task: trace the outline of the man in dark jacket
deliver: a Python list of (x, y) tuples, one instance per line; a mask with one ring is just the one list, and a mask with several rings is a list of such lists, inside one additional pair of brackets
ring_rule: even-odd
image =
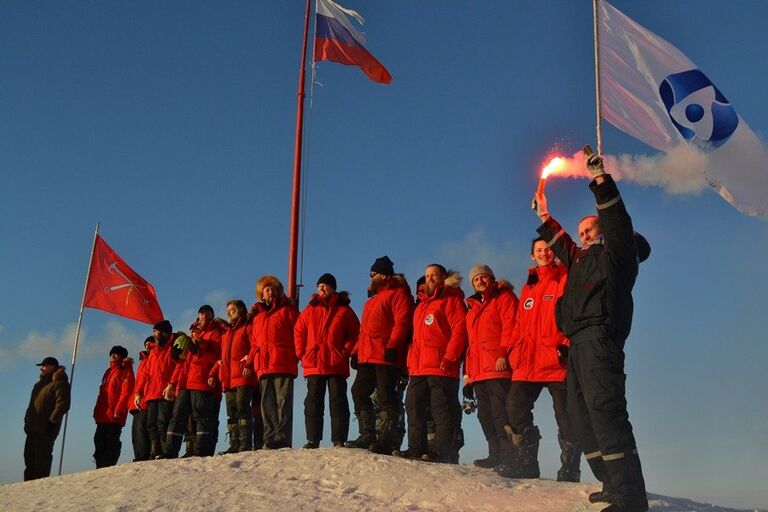
[(47, 477), (50, 475), (53, 456), (53, 447), (61, 426), (62, 418), (70, 408), (70, 387), (64, 367), (59, 365), (58, 361), (52, 357), (47, 357), (37, 365), (41, 367), (39, 380), (33, 388), (24, 421), (24, 429), (27, 436), (24, 450), (25, 466), (24, 481)]
[(586, 458), (596, 478), (603, 483), (603, 490), (590, 495), (590, 501), (611, 503), (604, 512), (646, 511), (648, 504), (640, 461), (626, 407), (624, 363), (624, 343), (630, 331), (633, 308), (631, 292), (637, 276), (639, 263), (648, 257), (650, 248), (646, 240), (634, 232), (631, 219), (613, 180), (604, 170), (602, 159), (585, 147), (586, 165), (593, 178), (589, 186), (596, 198), (598, 215), (583, 218), (578, 229), (583, 246), (579, 247), (547, 211), (546, 198), (541, 193), (534, 200), (535, 211), (543, 223), (537, 230), (568, 269), (568, 279), (563, 295), (556, 304), (556, 318), (558, 327), (571, 342), (568, 364), (567, 385), (569, 415)]

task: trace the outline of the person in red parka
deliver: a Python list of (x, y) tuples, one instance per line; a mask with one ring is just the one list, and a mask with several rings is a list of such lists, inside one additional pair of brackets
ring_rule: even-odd
[[(392, 454), (398, 427), (399, 398), (395, 388), (400, 379), (410, 336), (413, 307), (413, 299), (408, 285), (402, 274), (394, 274), (394, 265), (388, 255), (375, 259), (370, 271), (369, 297), (364, 306), (358, 342), (354, 349), (350, 364), (357, 372), (351, 391), (360, 434), (358, 438), (346, 443), (347, 447), (369, 449), (377, 453)], [(376, 416), (371, 396), (375, 389), (380, 409), (378, 439), (376, 428)]]
[(256, 376), (251, 372), (248, 377), (242, 375), (250, 348), (250, 327), (247, 308), (243, 300), (235, 299), (227, 302), (227, 313), (229, 324), (224, 324), (225, 330), (222, 338), (221, 359), (212, 368), (209, 379), (209, 385), (214, 386), (219, 382), (224, 393), (227, 413), (227, 427), (230, 445), (222, 454), (253, 450), (253, 432), (254, 424), (251, 406), (254, 390), (256, 386)]
[(512, 380), (507, 402), (508, 423), (506, 430), (515, 447), (514, 455), (497, 468), (499, 475), (512, 478), (538, 478), (540, 473), (537, 459), (540, 435), (538, 427), (534, 425), (533, 410), (535, 401), (545, 387), (549, 390), (553, 403), (561, 452), (562, 465), (557, 474), (557, 481), (579, 482), (580, 476), (580, 451), (567, 411), (566, 388), (567, 360), (570, 343), (557, 328), (555, 317), (555, 303), (562, 296), (567, 278), (567, 268), (555, 261), (553, 252), (542, 238), (536, 238), (531, 245), (531, 258), (537, 265), (530, 269), (527, 282), (521, 292), (515, 328), (511, 337), (501, 348), (496, 368), (505, 369), (509, 366), (512, 370)]
[(331, 422), (331, 440), (334, 446), (343, 446), (348, 436), (350, 414), (347, 396), (347, 379), (350, 373), (349, 360), (358, 338), (360, 323), (355, 313), (349, 305), (350, 301), (347, 291), (336, 292), (337, 283), (333, 274), (325, 273), (317, 280), (317, 290), (300, 316), (294, 329), (296, 355), (301, 361), (307, 384), (307, 395), (304, 402), (305, 423), (307, 438), (304, 448), (311, 449), (318, 448), (323, 433), (324, 398), (328, 387)]
[[(215, 446), (218, 435), (218, 421), (221, 392), (215, 383), (209, 383), (209, 377), (212, 369), (221, 356), (221, 342), (223, 330), (221, 323), (215, 320), (213, 308), (206, 304), (199, 308), (197, 321), (190, 326), (191, 342), (188, 347), (185, 360), (176, 369), (171, 384), (178, 391), (172, 419), (169, 425), (165, 454), (165, 458), (175, 458), (180, 450), (182, 433), (186, 428), (190, 413), (195, 427), (194, 446), (194, 455), (203, 456), (212, 456), (215, 450)], [(180, 407), (183, 391), (188, 392), (189, 406)]]
[(134, 402), (134, 398), (138, 385), (142, 380), (147, 368), (147, 361), (149, 354), (156, 344), (154, 337), (149, 336), (144, 342), (144, 350), (139, 352), (139, 361), (135, 375), (135, 388), (129, 399), (129, 412), (132, 417), (132, 425), (131, 429), (132, 443), (134, 454), (133, 462), (140, 461), (149, 460), (150, 456), (150, 447), (149, 434), (147, 420), (147, 403), (143, 398), (137, 406)]
[(120, 455), (122, 444), (120, 440), (121, 431), (126, 422), (128, 412), (129, 402), (134, 386), (133, 360), (128, 357), (128, 350), (121, 346), (114, 346), (110, 351), (110, 364), (103, 376), (93, 414), (96, 424), (96, 431), (94, 435), (94, 442), (95, 448), (94, 457), (97, 469), (116, 465)]
[(292, 300), (284, 295), (282, 283), (274, 276), (266, 275), (257, 280), (256, 293), (257, 303), (253, 309), (256, 313), (252, 320), (251, 333), (251, 348), (246, 364), (252, 366), (251, 371), (256, 371), (261, 391), (261, 406), (264, 425), (264, 447), (268, 449), (278, 449), (292, 446), (293, 396), (294, 381), (298, 373), (296, 354), (294, 340), (294, 327), (298, 317), (298, 312)]
[(154, 325), (152, 335), (156, 341), (156, 346), (150, 353), (147, 359), (146, 370), (137, 382), (135, 389), (134, 403), (137, 408), (145, 401), (147, 408), (147, 428), (149, 432), (150, 444), (150, 458), (160, 458), (164, 453), (168, 424), (172, 416), (173, 402), (167, 399), (165, 392), (168, 388), (176, 366), (180, 352), (174, 345), (177, 335), (173, 333), (171, 323), (167, 320), (162, 320)]
[[(413, 315), (413, 340), (408, 352), (407, 365), (410, 378), (406, 393), (406, 408), (408, 419), (408, 449), (404, 452), (396, 452), (400, 456), (437, 462), (458, 463), (458, 432), (460, 428), (460, 406), (458, 400), (459, 372), (462, 359), (467, 346), (466, 311), (463, 292), (460, 287), (461, 277), (456, 271), (449, 273), (441, 264), (429, 264), (425, 270), (425, 284), (418, 288), (419, 302)], [(430, 415), (435, 427), (434, 451), (428, 450), (427, 435), (427, 422)]]
[(497, 370), (496, 363), (500, 346), (511, 337), (514, 330), (518, 301), (511, 284), (505, 280), (496, 280), (494, 272), (488, 265), (477, 264), (470, 271), (470, 282), (476, 293), (466, 299), (468, 310), (466, 319), (468, 339), (468, 347), (465, 362), (465, 376), (464, 397), (469, 398), (476, 397), (477, 401), (478, 418), (489, 447), (489, 457), (473, 461), (474, 465), (483, 468), (492, 468), (500, 464), (509, 457), (512, 451), (512, 445), (506, 434), (504, 428), (507, 423), (507, 415), (505, 406), (510, 384), (511, 373), (509, 369)]

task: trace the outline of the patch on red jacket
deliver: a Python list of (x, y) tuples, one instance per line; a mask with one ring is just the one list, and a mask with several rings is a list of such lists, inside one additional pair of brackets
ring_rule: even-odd
[(523, 305), (524, 309), (529, 310), (533, 308), (535, 302), (533, 298), (530, 298), (526, 299)]
[(424, 321), (426, 325), (430, 326), (431, 325), (432, 325), (434, 321), (434, 317), (431, 313), (426, 316)]
[(543, 296), (543, 300), (549, 301), (554, 300), (554, 295), (550, 295), (545, 295)]

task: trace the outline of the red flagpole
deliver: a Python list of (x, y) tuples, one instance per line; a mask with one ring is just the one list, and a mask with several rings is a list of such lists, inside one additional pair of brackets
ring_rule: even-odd
[(291, 203), (291, 219), (289, 253), (288, 281), (287, 294), (293, 299), (298, 299), (298, 290), (296, 282), (300, 204), (302, 143), (303, 131), (303, 118), (305, 90), (305, 76), (306, 58), (310, 16), (311, 0), (307, 0), (306, 4), (301, 63), (299, 74), (299, 84), (297, 96), (297, 111), (295, 139), (292, 198)]

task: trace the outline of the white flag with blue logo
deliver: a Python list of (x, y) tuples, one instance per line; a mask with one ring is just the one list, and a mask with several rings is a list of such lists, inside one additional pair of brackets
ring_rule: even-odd
[(768, 154), (756, 136), (717, 87), (683, 53), (666, 41), (636, 23), (608, 3), (601, 0), (599, 7), (601, 103), (602, 117), (621, 130), (659, 150), (667, 152), (682, 144), (691, 145), (706, 155), (707, 166), (701, 170), (707, 183), (738, 210), (747, 215), (765, 215), (768, 210)]

